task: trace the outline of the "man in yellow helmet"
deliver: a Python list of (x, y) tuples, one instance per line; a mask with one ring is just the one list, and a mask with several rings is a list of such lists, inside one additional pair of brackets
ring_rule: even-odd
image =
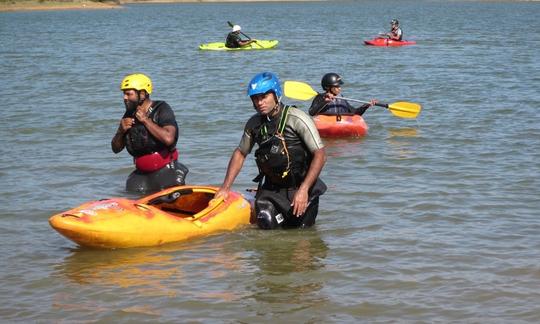
[(111, 142), (112, 151), (117, 154), (126, 147), (128, 152), (133, 156), (136, 170), (131, 173), (126, 182), (126, 190), (136, 192), (147, 193), (161, 190), (168, 187), (185, 184), (185, 177), (189, 170), (178, 161), (178, 152), (176, 148), (178, 137), (178, 127), (173, 110), (165, 101), (153, 101), (149, 98), (152, 91), (152, 83), (149, 77), (143, 74), (130, 74), (123, 79), (120, 86), (122, 91), (126, 110), (121, 120), (118, 129)]

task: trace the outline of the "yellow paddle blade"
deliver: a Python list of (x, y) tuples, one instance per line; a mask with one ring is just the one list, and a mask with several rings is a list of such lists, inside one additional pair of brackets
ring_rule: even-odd
[(306, 83), (297, 81), (284, 81), (284, 94), (288, 97), (293, 99), (302, 100), (308, 100), (312, 98), (318, 94), (311, 86)]
[(388, 109), (392, 112), (393, 115), (403, 118), (416, 118), (419, 113), (420, 113), (421, 109), (421, 105), (416, 103), (408, 102), (396, 102), (388, 105)]

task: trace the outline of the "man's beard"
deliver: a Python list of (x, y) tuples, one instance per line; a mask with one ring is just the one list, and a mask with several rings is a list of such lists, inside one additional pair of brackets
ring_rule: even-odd
[(124, 102), (127, 114), (129, 117), (133, 117), (135, 114), (136, 110), (138, 106), (138, 101), (136, 101), (124, 100)]

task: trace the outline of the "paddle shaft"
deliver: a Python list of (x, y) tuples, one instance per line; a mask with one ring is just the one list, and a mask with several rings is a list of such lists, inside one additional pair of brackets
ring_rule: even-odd
[(250, 37), (241, 31), (239, 32), (249, 40), (251, 40), (251, 37)]
[[(371, 102), (362, 101), (360, 100), (354, 99), (343, 97), (337, 97), (348, 101), (359, 102), (357, 103), (371, 104)], [(388, 104), (380, 103), (375, 103), (374, 105), (386, 108), (389, 108)]]

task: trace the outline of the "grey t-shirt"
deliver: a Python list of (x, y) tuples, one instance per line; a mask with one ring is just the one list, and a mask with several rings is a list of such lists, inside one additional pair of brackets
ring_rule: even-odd
[[(291, 107), (288, 112), (287, 120), (283, 134), (287, 145), (293, 145), (302, 142), (305, 147), (312, 153), (324, 147), (322, 140), (314, 123), (310, 117), (303, 111), (295, 107)], [(254, 131), (260, 127), (266, 117), (263, 116), (257, 113), (248, 120), (245, 126), (243, 135), (239, 144), (238, 148), (244, 155), (248, 155), (252, 150), (255, 143), (254, 139), (255, 137)], [(276, 126), (280, 122), (281, 113), (274, 116), (272, 120)], [(283, 111), (283, 107), (281, 107), (281, 112)]]

